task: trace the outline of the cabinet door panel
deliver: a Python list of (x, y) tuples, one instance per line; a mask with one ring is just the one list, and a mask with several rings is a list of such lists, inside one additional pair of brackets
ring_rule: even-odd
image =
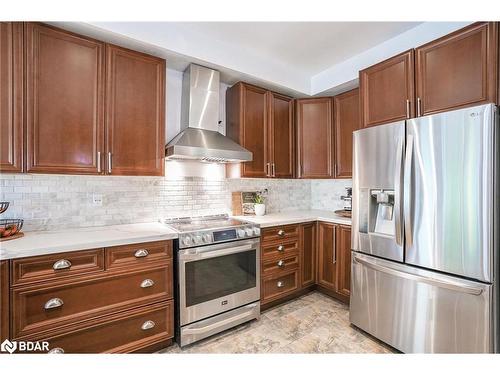
[(23, 167), (22, 162), (23, 127), (22, 108), (22, 68), (23, 64), (22, 39), (22, 23), (12, 22), (0, 22), (0, 172), (22, 172)]
[(376, 125), (405, 119), (414, 116), (414, 51), (410, 50), (359, 72), (361, 112), (363, 126), (367, 127)]
[(293, 114), (293, 102), (291, 98), (270, 92), (270, 113), (271, 143), (270, 152), (272, 153), (273, 173), (273, 177), (284, 178), (292, 178), (294, 174), (294, 137)]
[(107, 159), (106, 168), (108, 174), (119, 175), (164, 175), (165, 119), (165, 102), (164, 98), (165, 76), (165, 60), (115, 46), (107, 45), (106, 112), (106, 155)]
[(2, 343), (6, 339), (10, 339), (10, 318), (9, 313), (10, 315), (9, 280), (9, 260), (2, 260), (0, 263), (0, 339)]
[(102, 151), (103, 137), (103, 73), (104, 69), (103, 58), (104, 45), (100, 42), (41, 24), (27, 23), (25, 29), (27, 106), (26, 104), (27, 128), (27, 172), (98, 174), (98, 152)]
[(301, 251), (301, 283), (302, 287), (306, 287), (315, 283), (316, 247), (316, 222), (301, 225), (300, 243)]
[(498, 30), (496, 22), (477, 23), (422, 46), (416, 49), (417, 89), (417, 97), (421, 99), (421, 108), (420, 115), (424, 115), (466, 106), (497, 101), (498, 69), (497, 61), (498, 57)]
[(299, 165), (299, 177), (304, 178), (333, 178), (333, 153), (332, 98), (314, 98), (297, 100), (297, 118)]
[(351, 262), (351, 229), (350, 227), (342, 225), (338, 227), (338, 233), (336, 246), (338, 258), (337, 266), (338, 268), (337, 274), (338, 276), (337, 285), (337, 289), (338, 293), (348, 296), (350, 295)]
[(337, 268), (336, 264), (338, 260), (336, 252), (336, 247), (337, 227), (339, 225), (321, 222), (318, 225), (318, 280), (318, 284), (335, 292), (337, 288)]
[(360, 129), (361, 125), (359, 115), (359, 89), (355, 89), (334, 97), (335, 151), (335, 178), (352, 178), (352, 153), (353, 131)]

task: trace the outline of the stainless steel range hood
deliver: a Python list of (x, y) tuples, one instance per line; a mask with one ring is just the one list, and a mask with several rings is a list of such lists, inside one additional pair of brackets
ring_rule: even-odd
[(252, 153), (218, 132), (219, 116), (219, 86), (220, 76), (219, 72), (199, 65), (191, 64), (183, 74), (183, 87), (181, 107), (181, 132), (166, 145), (166, 159), (171, 160), (183, 159), (216, 162), (240, 162), (252, 160)]

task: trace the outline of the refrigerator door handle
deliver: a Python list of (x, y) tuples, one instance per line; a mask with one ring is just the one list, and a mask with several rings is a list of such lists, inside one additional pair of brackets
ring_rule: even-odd
[(403, 197), (404, 205), (403, 209), (404, 213), (404, 226), (405, 236), (407, 248), (411, 246), (413, 242), (412, 235), (411, 206), (412, 200), (411, 181), (413, 146), (413, 135), (408, 135), (406, 148), (404, 168), (404, 186)]
[(401, 176), (403, 164), (403, 137), (399, 137), (397, 145), (396, 166), (395, 181), (394, 185), (395, 195), (394, 203), (395, 219), (395, 227), (396, 243), (399, 247), (403, 245), (402, 215), (402, 211), (401, 204), (403, 199), (401, 185)]
[(369, 268), (394, 276), (425, 283), (434, 286), (460, 292), (478, 296), (483, 293), (483, 289), (470, 286), (464, 283), (457, 282), (445, 281), (426, 276), (409, 273), (385, 266), (380, 265), (365, 259), (363, 259), (355, 255), (353, 260)]

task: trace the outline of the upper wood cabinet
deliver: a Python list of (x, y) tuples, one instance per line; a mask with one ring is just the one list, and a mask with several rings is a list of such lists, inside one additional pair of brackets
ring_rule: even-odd
[(497, 102), (498, 88), (498, 24), (494, 22), (474, 24), (426, 44), (416, 49), (416, 81), (417, 103), (417, 116), (425, 115), (467, 106), (476, 105), (492, 102)]
[(104, 92), (103, 85), (104, 63), (104, 43), (51, 27), (35, 23), (26, 23), (25, 27), (26, 65), (27, 172), (100, 174), (99, 158), (103, 148), (104, 132)]
[(111, 45), (106, 45), (106, 62), (107, 66), (106, 83), (106, 169), (108, 174), (117, 175), (164, 175), (165, 119), (165, 99), (164, 95), (165, 85), (165, 60), (126, 49)]
[(295, 145), (293, 114), (293, 100), (289, 97), (271, 92), (269, 92), (269, 115), (270, 147), (269, 151), (271, 167), (271, 173), (272, 177), (283, 178), (291, 178), (294, 176), (295, 162)]
[(242, 146), (253, 153), (253, 161), (242, 163), (241, 172), (241, 177), (273, 177), (288, 178), (293, 177), (294, 156), (293, 102), (292, 98), (271, 92), (262, 88), (239, 82), (227, 90), (226, 97), (226, 109), (227, 135)]
[(0, 172), (22, 172), (23, 168), (22, 148), (23, 140), (23, 107), (22, 98), (23, 88), (22, 72), (23, 62), (22, 37), (23, 33), (22, 28), (22, 23), (12, 22), (0, 22)]
[(341, 94), (334, 97), (334, 127), (335, 149), (335, 178), (352, 178), (352, 157), (353, 131), (360, 129), (361, 125), (359, 113), (359, 89), (355, 89)]
[(334, 176), (333, 129), (333, 111), (332, 113), (333, 102), (331, 97), (298, 99), (296, 105), (298, 168), (300, 178), (331, 178)]
[(367, 127), (390, 122), (407, 119), (414, 116), (414, 51), (410, 50), (370, 67), (359, 71), (361, 114), (362, 126)]
[(316, 278), (315, 272), (316, 268), (316, 228), (316, 222), (302, 224), (300, 227), (300, 252), (301, 278), (301, 286), (306, 287), (315, 284)]

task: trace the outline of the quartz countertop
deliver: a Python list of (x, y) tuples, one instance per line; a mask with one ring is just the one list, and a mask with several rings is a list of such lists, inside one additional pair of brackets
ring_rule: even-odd
[(145, 242), (149, 242), (174, 239), (178, 237), (178, 233), (165, 225), (160, 223), (141, 223), (139, 224), (131, 224), (96, 227), (77, 228), (54, 231), (41, 231), (25, 232), (24, 237), (8, 241), (0, 242), (0, 260), (18, 258), (56, 253), (90, 249)]
[(280, 225), (293, 224), (314, 221), (322, 221), (346, 225), (351, 225), (351, 219), (340, 216), (331, 211), (325, 210), (306, 210), (302, 211), (289, 211), (267, 214), (263, 216), (235, 216), (235, 218), (248, 221), (257, 224), (262, 228), (270, 227)]

